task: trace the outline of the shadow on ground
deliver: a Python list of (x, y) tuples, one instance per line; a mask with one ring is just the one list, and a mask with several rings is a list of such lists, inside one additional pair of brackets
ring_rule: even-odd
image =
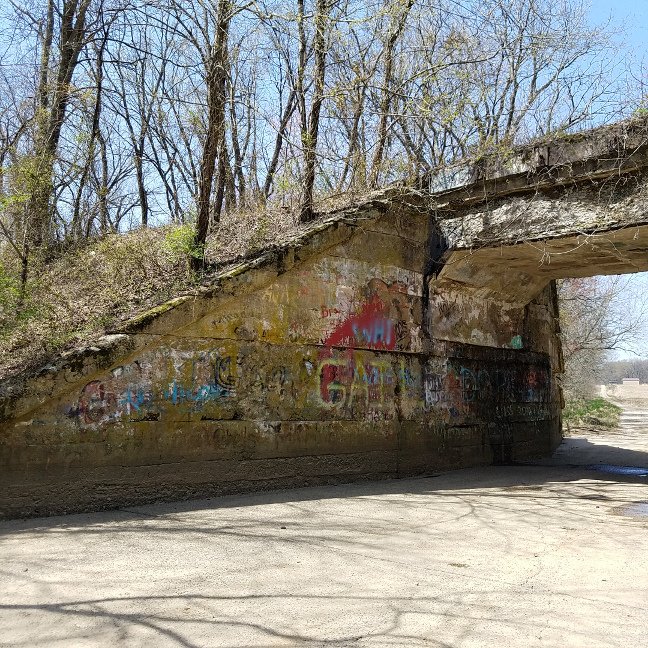
[(609, 435), (595, 439), (567, 438), (552, 459), (532, 464), (478, 468), (419, 478), (300, 489), (198, 501), (157, 504), (99, 513), (0, 522), (0, 618), (4, 618), (1, 646), (143, 646), (196, 648), (210, 646), (262, 647), (277, 645), (336, 646), (535, 646), (545, 645), (612, 646), (641, 645), (647, 614), (643, 522), (617, 515), (619, 510), (636, 502), (648, 479), (637, 475), (618, 475), (595, 470), (597, 464), (648, 466), (641, 436), (625, 438)]

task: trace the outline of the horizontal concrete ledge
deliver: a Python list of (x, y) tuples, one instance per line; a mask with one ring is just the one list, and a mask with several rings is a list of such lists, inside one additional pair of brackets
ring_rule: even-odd
[(522, 173), (480, 181), (451, 191), (432, 195), (430, 207), (436, 211), (437, 219), (454, 218), (456, 211), (487, 202), (491, 202), (507, 197), (525, 195), (593, 182), (634, 173), (648, 167), (648, 145), (624, 159), (593, 159), (556, 167), (548, 167), (532, 172)]
[(461, 468), (537, 458), (547, 455), (553, 449), (547, 438), (508, 443), (493, 443), (484, 435), (470, 435), (472, 440), (463, 438), (457, 443), (451, 443), (440, 454), (438, 444), (410, 445), (408, 449), (266, 459), (197, 461), (135, 466), (116, 466), (68, 470), (60, 470), (55, 474), (27, 475), (23, 472), (4, 472), (0, 479), (0, 519), (44, 516), (120, 508), (127, 506), (165, 501), (176, 501), (268, 490), (275, 490), (316, 485), (335, 484), (406, 477)]
[(466, 177), (468, 181), (439, 191), (430, 186), (436, 177), (422, 178), (421, 185), (430, 195), (429, 207), (435, 210), (438, 218), (451, 217), (455, 211), (485, 202), (497, 200), (508, 196), (528, 194), (588, 182), (599, 181), (615, 176), (627, 175), (648, 167), (648, 120), (636, 119), (582, 133), (564, 136), (557, 135), (552, 139), (523, 146), (501, 156), (491, 156), (463, 166), (459, 165), (455, 171), (448, 172), (459, 177)]

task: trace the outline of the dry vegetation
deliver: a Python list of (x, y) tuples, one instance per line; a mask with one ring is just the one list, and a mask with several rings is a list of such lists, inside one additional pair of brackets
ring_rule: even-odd
[(279, 209), (274, 211), (230, 213), (224, 217), (219, 227), (208, 240), (206, 253), (208, 265), (204, 273), (197, 275), (190, 270), (189, 257), (193, 240), (193, 226), (169, 226), (136, 230), (125, 234), (114, 233), (65, 250), (47, 262), (41, 261), (32, 268), (24, 303), (20, 306), (17, 278), (19, 272), (11, 253), (0, 254), (0, 379), (19, 370), (42, 363), (54, 353), (89, 342), (123, 321), (164, 301), (210, 281), (217, 272), (236, 259), (256, 252), (299, 234), (307, 227), (297, 225), (291, 211)]

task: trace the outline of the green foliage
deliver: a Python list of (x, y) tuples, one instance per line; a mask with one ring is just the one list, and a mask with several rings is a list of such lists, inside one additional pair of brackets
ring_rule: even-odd
[(584, 427), (590, 427), (613, 428), (617, 427), (619, 423), (621, 408), (606, 400), (600, 397), (592, 399), (580, 399), (567, 402), (563, 415), (565, 422), (571, 426)]
[(162, 249), (168, 256), (171, 260), (176, 261), (189, 258), (202, 259), (204, 254), (204, 246), (195, 243), (195, 229), (193, 224), (188, 223), (175, 227), (169, 228), (166, 233), (163, 240)]
[(6, 209), (14, 205), (26, 203), (32, 194), (49, 186), (50, 178), (48, 171), (48, 159), (42, 156), (22, 154), (7, 168), (2, 170), (10, 179), (11, 191), (3, 198), (3, 202), (0, 206), (1, 209)]
[(8, 211), (17, 206), (22, 205), (28, 201), (29, 197), (29, 193), (12, 193), (4, 196), (0, 196), (0, 214), (4, 211)]
[(15, 308), (17, 302), (19, 298), (20, 290), (18, 278), (13, 273), (9, 272), (5, 266), (0, 263), (0, 317), (4, 314)]
[(27, 204), (32, 194), (43, 184), (42, 173), (40, 169), (38, 160), (35, 156), (23, 155), (15, 161), (11, 166), (0, 169), (2, 175), (8, 179), (8, 189), (0, 195), (0, 216), (4, 213), (15, 213)]
[(34, 298), (35, 280), (28, 281), (26, 286), (21, 289), (19, 270), (7, 263), (3, 264), (0, 260), (0, 339), (6, 338), (30, 320), (41, 315), (42, 307)]

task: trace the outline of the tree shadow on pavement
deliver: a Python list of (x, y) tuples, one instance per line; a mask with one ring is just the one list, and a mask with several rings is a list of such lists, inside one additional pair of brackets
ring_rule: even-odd
[[(328, 647), (363, 646), (459, 646), (464, 638), (482, 636), (482, 645), (498, 645), (503, 631), (511, 636), (546, 637), (548, 624), (558, 634), (566, 632), (577, 645), (596, 645), (603, 632), (615, 636), (608, 604), (598, 590), (578, 581), (558, 585), (549, 604), (543, 598), (542, 588), (522, 587), (505, 575), (507, 562), (521, 559), (535, 579), (543, 570), (532, 554), (519, 556), (525, 542), (548, 535), (566, 541), (577, 528), (587, 534), (619, 506), (630, 502), (646, 478), (600, 472), (591, 468), (592, 457), (610, 458), (619, 448), (581, 439), (568, 439), (552, 460), (533, 464), (465, 469), (427, 477), (310, 488), (135, 507), (107, 512), (0, 522), (0, 581), (12, 584), (14, 595), (0, 595), (0, 616), (11, 621), (11, 630), (27, 632), (23, 645), (147, 645), (183, 647), (299, 645)], [(623, 449), (624, 461), (647, 466), (648, 452)], [(569, 603), (577, 601), (590, 621), (575, 628)], [(626, 537), (622, 532), (605, 539), (611, 551), (626, 550)], [(468, 563), (475, 550), (490, 558), (491, 566), (475, 569)], [(625, 605), (625, 615), (641, 616), (645, 610)], [(525, 610), (523, 614), (511, 614), (510, 601)], [(626, 595), (639, 601), (629, 582)], [(418, 589), (418, 579), (429, 582), (426, 590)], [(367, 581), (368, 573), (378, 574), (374, 583)], [(22, 645), (5, 637), (8, 646)], [(432, 632), (449, 627), (453, 632)]]

